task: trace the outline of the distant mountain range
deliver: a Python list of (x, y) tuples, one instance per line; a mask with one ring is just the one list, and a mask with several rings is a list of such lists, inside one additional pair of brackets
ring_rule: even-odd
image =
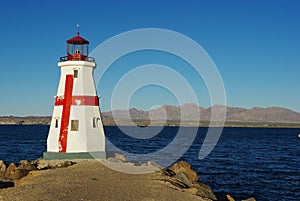
[[(149, 111), (139, 110), (135, 108), (127, 110), (116, 110), (108, 112), (102, 112), (102, 120), (105, 125), (115, 125), (116, 123), (123, 125), (140, 125), (142, 126), (151, 124), (154, 125), (170, 125), (205, 126), (209, 125), (212, 109), (218, 114), (221, 114), (222, 111), (226, 110), (226, 126), (260, 126), (264, 127), (273, 126), (287, 126), (300, 127), (300, 113), (285, 108), (275, 107), (261, 108), (257, 107), (250, 109), (217, 105), (207, 108), (200, 107), (195, 104), (186, 104), (181, 106), (176, 106), (166, 105)], [(8, 116), (4, 117), (0, 117), (0, 124), (49, 124), (52, 117), (36, 117), (32, 116), (28, 117), (19, 117)], [(218, 120), (213, 124), (218, 125)], [(200, 122), (198, 121), (200, 116)]]
[(175, 122), (175, 124), (179, 122), (186, 124), (192, 124), (199, 123), (199, 116), (200, 118), (200, 122), (205, 123), (209, 122), (211, 118), (211, 113), (213, 109), (217, 114), (220, 114), (226, 110), (226, 124), (238, 124), (242, 123), (255, 124), (264, 124), (268, 123), (275, 124), (300, 124), (300, 113), (295, 112), (289, 109), (278, 107), (259, 108), (257, 107), (250, 109), (241, 108), (237, 107), (232, 107), (220, 105), (216, 105), (212, 107), (206, 108), (201, 107), (194, 104), (186, 104), (181, 106), (177, 106), (165, 105), (159, 108), (148, 111), (140, 110), (134, 108), (127, 110), (117, 110), (109, 112), (102, 112), (103, 121), (108, 123), (114, 121), (114, 119), (125, 124), (131, 119), (134, 123), (138, 124), (140, 122), (149, 122), (150, 124), (150, 119), (158, 124), (165, 120), (171, 124)]

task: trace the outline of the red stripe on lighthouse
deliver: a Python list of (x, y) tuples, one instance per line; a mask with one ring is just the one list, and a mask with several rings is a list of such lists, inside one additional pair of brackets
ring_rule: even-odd
[(99, 106), (99, 100), (98, 96), (73, 96), (72, 99), (72, 105), (77, 105), (77, 106), (81, 105), (88, 106)]
[[(98, 96), (72, 96), (72, 105), (79, 106), (99, 106), (99, 100)], [(58, 95), (55, 99), (55, 106), (64, 105), (64, 97), (59, 97)]]
[[(73, 101), (72, 96), (73, 87), (74, 79), (73, 75), (66, 75), (65, 89), (64, 93), (64, 97), (59, 99), (59, 105), (63, 105), (62, 116), (60, 131), (59, 140), (59, 152), (66, 152), (67, 145), (68, 129), (70, 117), (70, 113), (71, 107)], [(57, 98), (56, 101), (55, 105), (57, 105)]]

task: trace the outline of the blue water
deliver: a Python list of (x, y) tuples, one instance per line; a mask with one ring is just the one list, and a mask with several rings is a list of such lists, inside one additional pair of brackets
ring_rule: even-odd
[[(297, 137), (300, 129), (242, 128), (224, 128), (221, 136), (217, 144), (211, 153), (203, 160), (198, 159), (198, 155), (208, 128), (200, 128), (197, 133), (195, 140), (193, 141), (193, 133), (196, 128), (183, 128), (184, 136), (177, 138), (178, 127), (166, 127), (157, 135), (148, 139), (138, 139), (125, 135), (118, 127), (108, 126), (105, 129), (107, 140), (107, 149), (111, 150), (115, 150), (114, 146), (129, 153), (129, 160), (146, 161), (150, 158), (144, 157), (149, 155), (155, 160), (161, 163), (168, 162), (168, 159), (179, 158), (178, 160), (185, 160), (191, 164), (193, 168), (197, 171), (201, 180), (205, 183), (213, 188), (213, 191), (219, 194), (229, 193), (238, 200), (250, 197), (255, 197), (258, 201), (273, 200), (300, 201), (300, 138)], [(42, 157), (42, 153), (46, 150), (46, 142), (49, 126), (37, 125), (0, 125), (0, 158), (8, 162), (15, 162), (25, 159), (31, 160)], [(178, 153), (185, 149), (191, 139), (194, 143), (182, 156), (178, 156)], [(156, 155), (157, 151), (162, 151), (168, 146), (172, 147), (160, 157)], [(142, 131), (131, 127), (125, 127), (127, 131), (133, 133)], [(177, 143), (171, 145), (169, 144), (177, 140)]]

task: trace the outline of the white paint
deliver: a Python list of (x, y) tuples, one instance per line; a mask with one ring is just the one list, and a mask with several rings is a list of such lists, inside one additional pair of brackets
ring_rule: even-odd
[[(81, 100), (75, 100), (76, 105), (71, 105), (70, 117), (68, 131), (67, 148), (66, 153), (74, 153), (100, 151), (105, 151), (105, 139), (102, 121), (101, 120), (100, 111), (98, 106), (87, 106), (81, 105)], [(93, 70), (96, 66), (96, 62), (78, 61), (65, 61), (57, 63), (61, 70), (61, 75), (57, 93), (58, 97), (63, 99), (66, 79), (66, 74), (74, 74), (74, 69), (78, 70), (78, 77), (74, 79), (72, 96), (97, 96), (93, 76)], [(47, 141), (47, 152), (59, 152), (60, 145), (59, 144), (59, 138), (63, 106), (54, 106), (54, 108), (50, 128)], [(79, 131), (71, 131), (71, 120), (79, 120)], [(98, 124), (96, 128), (93, 127), (93, 120), (94, 118), (98, 119)], [(54, 127), (58, 118), (58, 128)]]

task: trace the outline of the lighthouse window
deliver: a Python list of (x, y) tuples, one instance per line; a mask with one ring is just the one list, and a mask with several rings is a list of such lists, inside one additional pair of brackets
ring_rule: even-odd
[(74, 78), (77, 78), (78, 76), (78, 70), (76, 68), (74, 71)]
[(58, 128), (58, 119), (55, 119), (55, 128)]
[(79, 127), (79, 120), (71, 120), (71, 131), (78, 131)]
[(97, 128), (98, 126), (98, 120), (101, 120), (99, 118), (95, 117), (93, 119), (93, 128)]
[(75, 54), (80, 54), (80, 50), (78, 49), (76, 49), (75, 52)]

